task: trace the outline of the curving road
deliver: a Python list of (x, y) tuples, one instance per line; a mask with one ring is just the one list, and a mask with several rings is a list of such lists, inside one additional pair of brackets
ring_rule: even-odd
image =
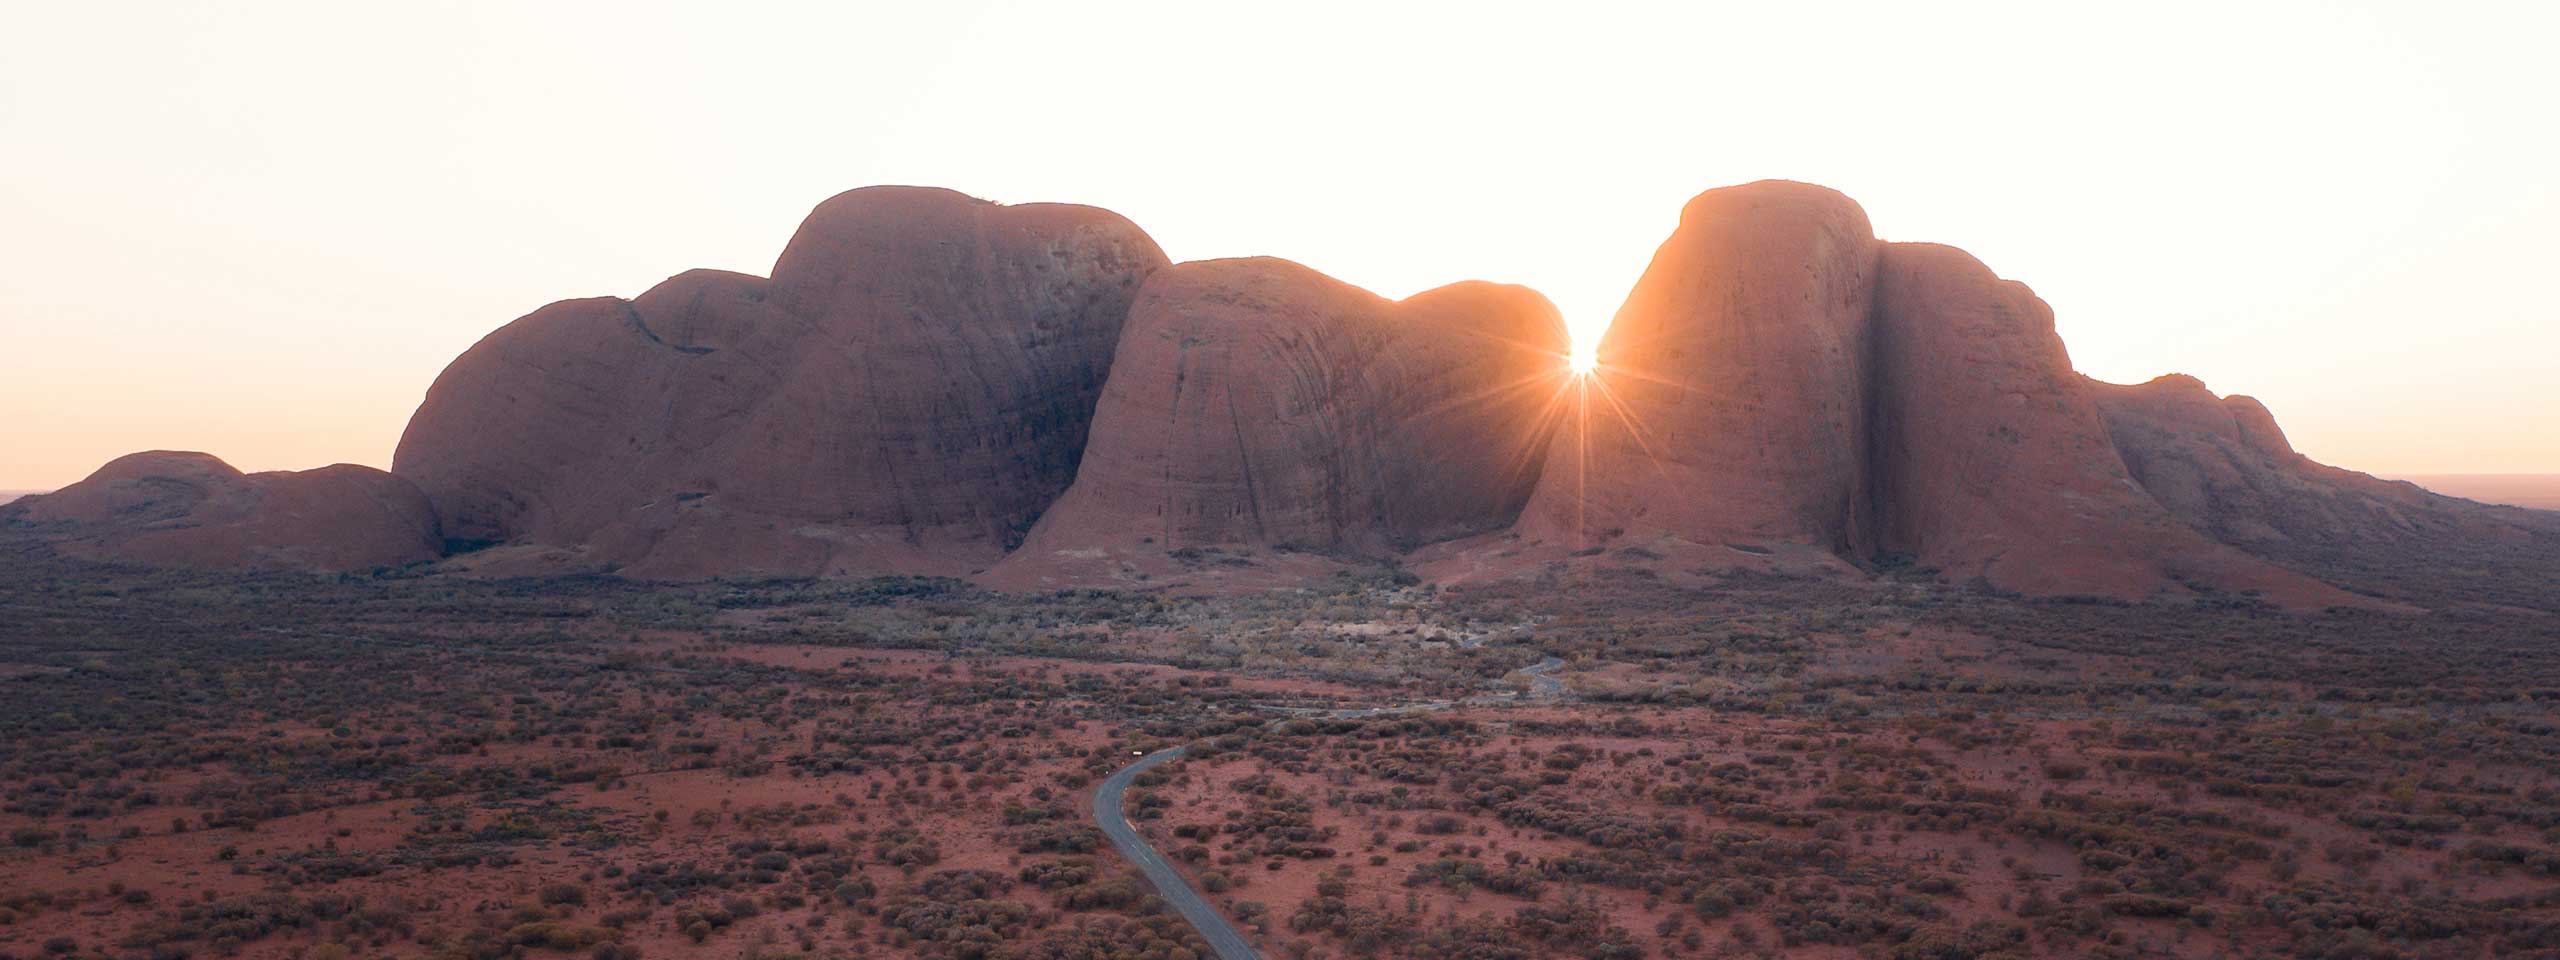
[(1124, 793), (1136, 776), (1161, 763), (1182, 756), (1188, 747), (1179, 746), (1153, 753), (1110, 775), (1095, 796), (1095, 821), (1116, 849), (1139, 868), (1151, 886), (1206, 940), (1218, 960), (1259, 960), (1259, 955), (1246, 941), (1127, 821), (1123, 808)]
[[(1125, 792), (1137, 776), (1158, 765), (1184, 755), (1188, 746), (1178, 746), (1150, 753), (1107, 777), (1094, 796), (1094, 820), (1115, 848), (1139, 869), (1148, 882), (1207, 942), (1218, 960), (1260, 960), (1260, 955), (1245, 939), (1127, 820), (1124, 808)], [(1521, 671), (1531, 679), (1528, 698), (1551, 700), (1565, 698), (1568, 690), (1552, 674), (1566, 665), (1562, 659), (1551, 656)], [(1302, 712), (1337, 718), (1356, 718), (1448, 708), (1451, 701), (1430, 701), (1394, 706)], [(1516, 691), (1506, 697), (1476, 697), (1466, 702), (1487, 702), (1521, 697)]]

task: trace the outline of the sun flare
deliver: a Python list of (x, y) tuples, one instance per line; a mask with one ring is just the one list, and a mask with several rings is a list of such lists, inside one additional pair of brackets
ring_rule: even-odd
[(1577, 344), (1567, 358), (1568, 367), (1573, 376), (1587, 376), (1594, 372), (1599, 365), (1595, 346)]

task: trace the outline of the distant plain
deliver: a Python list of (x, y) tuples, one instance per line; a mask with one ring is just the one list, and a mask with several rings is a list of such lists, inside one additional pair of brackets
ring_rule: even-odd
[(2390, 479), (2406, 480), (2436, 492), (2486, 503), (2503, 504), (2541, 509), (2560, 509), (2560, 474), (2410, 474), (2390, 475)]

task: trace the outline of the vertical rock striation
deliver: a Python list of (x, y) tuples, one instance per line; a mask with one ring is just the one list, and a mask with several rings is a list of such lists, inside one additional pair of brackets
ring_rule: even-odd
[(1255, 258), (1184, 263), (1156, 273), (1142, 289), (1095, 416), (1092, 441), (1073, 487), (998, 572), (999, 582), (1064, 584), (1173, 572), (1165, 558), (1206, 548), (1274, 547), (1336, 555), (1388, 557), (1427, 543), (1503, 528), (1513, 520), (1540, 472), (1561, 384), (1566, 335), (1553, 305), (1527, 289), (1470, 281), (1391, 302), (1286, 260)]
[(994, 562), (1069, 484), (1132, 296), (1146, 275), (1166, 263), (1158, 247), (1129, 221), (1095, 208), (1048, 204), (1005, 206), (930, 188), (872, 187), (841, 194), (815, 209), (779, 257), (770, 280), (706, 270), (678, 275), (632, 301), (604, 298), (555, 303), (492, 334), (456, 360), (434, 384), (402, 439), (393, 468), (433, 497), (456, 538), (530, 543), (574, 550), (578, 562), (638, 577), (682, 578), (724, 574), (968, 573)]

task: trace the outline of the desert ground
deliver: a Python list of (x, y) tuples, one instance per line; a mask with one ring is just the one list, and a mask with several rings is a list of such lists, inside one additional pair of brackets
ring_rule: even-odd
[[(2560, 621), (2524, 611), (2286, 614), (2251, 601), (2137, 604), (2011, 599), (1913, 577), (1862, 582), (1732, 573), (1680, 585), (1599, 559), (1543, 578), (1438, 590), (1383, 568), (1244, 597), (1082, 592), (1013, 596), (937, 579), (731, 581), (647, 586), (615, 580), (188, 574), (30, 558), (0, 569), (0, 956), (1202, 958), (1210, 949), (1095, 827), (1095, 789), (1141, 754), (1186, 747), (1127, 786), (1127, 819), (1262, 957), (2451, 957), (2560, 955)], [(1523, 672), (1553, 658), (1552, 687)]]

